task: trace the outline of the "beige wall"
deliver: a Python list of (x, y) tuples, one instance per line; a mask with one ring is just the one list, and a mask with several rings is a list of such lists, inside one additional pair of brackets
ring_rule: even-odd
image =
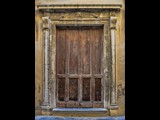
[[(125, 94), (124, 96), (125, 92), (124, 90), (125, 88), (125, 13), (124, 0), (123, 2), (123, 6), (121, 10), (119, 15), (117, 16), (119, 16), (118, 25), (117, 30), (118, 34), (117, 39), (117, 52), (116, 50), (117, 57), (116, 55), (117, 61), (116, 59), (117, 63), (116, 62), (117, 69), (116, 71), (117, 75), (116, 73), (117, 87), (117, 93), (118, 103), (119, 107), (120, 107), (118, 111), (118, 115), (124, 115), (125, 113)], [(122, 95), (119, 91), (118, 93), (118, 88), (120, 92), (121, 91), (122, 91)], [(122, 85), (122, 89), (121, 87)]]
[(36, 10), (35, 23), (35, 86), (36, 84), (35, 89), (35, 105), (36, 109), (39, 109), (40, 105), (41, 107), (42, 99), (42, 89), (43, 73), (43, 53), (42, 55), (43, 51), (43, 38), (41, 37), (42, 33), (41, 31), (42, 27), (40, 26), (42, 26), (41, 19), (41, 14), (37, 13), (37, 12)]
[[(117, 30), (117, 35), (116, 58), (116, 67), (117, 67), (116, 71), (117, 89), (117, 95), (119, 108), (117, 112), (117, 115), (124, 115), (125, 113), (125, 98), (124, 94), (125, 82), (125, 35), (124, 30), (125, 32), (124, 25), (125, 11), (124, 4), (124, 0), (123, 0), (123, 5), (121, 10), (119, 14), (118, 13)], [(36, 83), (35, 90), (35, 104), (36, 114), (41, 114), (41, 111), (39, 110), (42, 102), (43, 92), (42, 94), (43, 86), (43, 46), (42, 29), (42, 19), (41, 19), (43, 15), (37, 11), (37, 9), (35, 6), (35, 85)], [(58, 0), (35, 0), (36, 5), (42, 2), (44, 3), (44, 2), (48, 3), (52, 1), (55, 2)], [(85, 0), (85, 3), (90, 3), (89, 1)], [(117, 0), (107, 0), (110, 1), (114, 2)], [(122, 2), (121, 0), (118, 0), (118, 2)], [(101, 0), (103, 1), (105, 0)], [(74, 1), (76, 0), (73, 0)]]

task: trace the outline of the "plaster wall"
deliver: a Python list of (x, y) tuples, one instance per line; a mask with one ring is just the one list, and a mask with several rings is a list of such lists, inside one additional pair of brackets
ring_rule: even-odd
[[(39, 4), (43, 3), (44, 4), (117, 4), (121, 3), (122, 5), (122, 7), (120, 11), (117, 15), (117, 34), (116, 53), (116, 80), (117, 84), (116, 89), (118, 105), (119, 105), (119, 109), (117, 111), (116, 115), (125, 115), (125, 7), (124, 0), (101, 0), (97, 1), (87, 0), (35, 0), (35, 114), (38, 115), (42, 115), (41, 108), (43, 97), (43, 65), (44, 59), (43, 55), (44, 45), (42, 29), (42, 17), (45, 15), (38, 11), (36, 5)], [(64, 113), (60, 115), (65, 115), (65, 113)], [(91, 114), (89, 114), (92, 116), (95, 116)]]

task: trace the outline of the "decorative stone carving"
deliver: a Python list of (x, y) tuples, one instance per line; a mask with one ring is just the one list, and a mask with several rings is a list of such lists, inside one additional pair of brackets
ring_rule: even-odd
[(94, 19), (107, 18), (108, 16), (108, 14), (103, 12), (98, 12), (94, 13), (88, 12), (71, 12), (69, 13), (56, 13), (52, 14), (51, 19), (54, 20), (61, 20), (74, 19), (72, 20), (81, 19)]
[(112, 17), (110, 18), (111, 24), (110, 22), (111, 26), (110, 24), (110, 29), (116, 29), (117, 17)]
[(47, 17), (43, 17), (42, 19), (43, 25), (43, 29), (49, 29), (49, 18)]
[(81, 12), (77, 12), (75, 13), (71, 13), (64, 17), (65, 18), (98, 18), (98, 15), (92, 14), (94, 13)]

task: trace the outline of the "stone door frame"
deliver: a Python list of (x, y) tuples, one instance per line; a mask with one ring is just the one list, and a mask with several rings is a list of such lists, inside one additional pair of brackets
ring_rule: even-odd
[[(103, 7), (99, 5), (98, 6), (94, 6), (94, 8), (98, 8), (97, 11), (93, 11), (92, 6), (88, 9), (83, 7), (86, 7), (82, 5), (80, 6), (82, 7), (72, 6), (71, 10), (66, 9), (70, 6), (64, 6), (58, 7), (58, 5), (56, 9), (55, 5), (53, 6), (39, 5), (37, 6), (40, 11), (44, 13), (42, 18), (43, 28), (44, 48), (44, 72), (43, 93), (43, 99), (42, 110), (49, 109), (58, 110), (56, 111), (60, 110), (56, 108), (56, 26), (103, 26), (103, 30), (104, 34), (103, 39), (103, 50), (104, 72), (103, 70), (104, 76), (104, 87), (103, 85), (104, 91), (104, 109), (105, 111), (109, 109), (111, 110), (114, 109), (118, 109), (117, 101), (116, 84), (116, 46), (116, 30), (117, 16), (116, 16), (119, 11), (121, 6), (119, 5), (115, 6), (105, 6), (105, 8), (103, 4)], [(72, 12), (75, 7), (76, 11)]]

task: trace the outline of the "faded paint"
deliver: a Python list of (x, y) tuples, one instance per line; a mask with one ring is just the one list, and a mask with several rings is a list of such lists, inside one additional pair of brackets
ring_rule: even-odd
[[(116, 40), (117, 38), (116, 45), (116, 82), (117, 98), (119, 109), (114, 113), (117, 115), (125, 115), (125, 42), (124, 19), (125, 13), (124, 0), (102, 0), (99, 2), (98, 0), (98, 3), (95, 1), (87, 0), (81, 1), (83, 0), (65, 0), (65, 3), (64, 2), (64, 0), (36, 0), (36, 4), (35, 5), (42, 3), (51, 4), (49, 3), (55, 4), (91, 4), (117, 4), (122, 3), (122, 7), (120, 12), (121, 13), (117, 14), (117, 33)], [(35, 91), (35, 105), (36, 111), (35, 111), (37, 115), (40, 115), (41, 113), (40, 107), (41, 107), (43, 99), (43, 82), (44, 78), (43, 74), (43, 58), (44, 58), (43, 54), (44, 50), (44, 46), (42, 24), (42, 18), (44, 15), (38, 11), (36, 5), (35, 7), (35, 84), (36, 82)], [(110, 114), (108, 113), (83, 113), (52, 113), (52, 115), (67, 116), (105, 116)], [(77, 21), (76, 23), (71, 21), (69, 22), (72, 24), (80, 24), (78, 23), (85, 24), (90, 24), (90, 21), (82, 21), (84, 22)], [(100, 16), (101, 17), (105, 16), (105, 14), (101, 13)], [(96, 20), (94, 23), (94, 24), (98, 24)], [(53, 46), (54, 48), (55, 44), (53, 44)], [(54, 53), (55, 52), (53, 48), (53, 52)], [(52, 36), (52, 38), (54, 37), (56, 36)], [(56, 22), (59, 23), (59, 21)], [(45, 114), (45, 112), (42, 113)]]

